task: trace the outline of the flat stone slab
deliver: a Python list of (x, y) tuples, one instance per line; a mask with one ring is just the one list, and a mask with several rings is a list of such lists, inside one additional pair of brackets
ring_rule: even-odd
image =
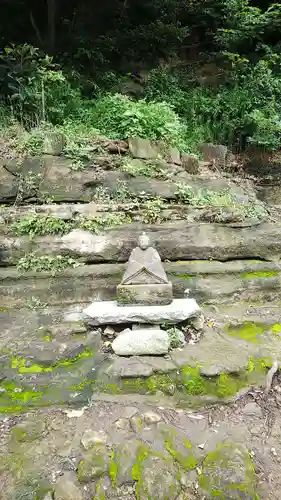
[(117, 301), (104, 301), (94, 302), (83, 311), (87, 317), (86, 322), (94, 326), (108, 324), (148, 323), (177, 323), (196, 316), (200, 314), (200, 308), (195, 299), (190, 299), (185, 298), (181, 299), (174, 299), (171, 304), (158, 306), (118, 306)]
[(112, 348), (115, 354), (122, 356), (149, 355), (160, 355), (167, 354), (170, 346), (170, 340), (167, 332), (156, 327), (153, 329), (145, 329), (145, 328), (133, 331), (128, 328), (121, 333), (112, 343)]

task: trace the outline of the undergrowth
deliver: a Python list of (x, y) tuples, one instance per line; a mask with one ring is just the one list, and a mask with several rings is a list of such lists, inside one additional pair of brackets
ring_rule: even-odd
[(199, 206), (221, 207), (219, 208), (227, 207), (235, 209), (240, 212), (243, 218), (249, 218), (264, 219), (267, 213), (262, 203), (257, 204), (249, 201), (242, 203), (238, 201), (236, 196), (228, 188), (217, 192), (206, 189), (200, 189), (195, 192), (192, 187), (186, 184), (179, 183), (177, 186), (176, 196), (179, 201), (184, 204), (201, 207)]
[(61, 235), (68, 233), (71, 229), (72, 225), (70, 222), (67, 222), (60, 218), (52, 216), (46, 216), (33, 215), (29, 216), (23, 217), (12, 224), (10, 228), (11, 232), (17, 235), (29, 235), (31, 238), (35, 236), (56, 235), (56, 234)]
[(54, 256), (50, 255), (38, 255), (34, 253), (30, 253), (19, 259), (18, 263), (17, 268), (20, 273), (25, 273), (31, 271), (39, 272), (46, 271), (50, 272), (52, 276), (53, 276), (61, 272), (67, 268), (70, 267), (74, 268), (80, 265), (75, 259), (66, 256), (58, 255)]

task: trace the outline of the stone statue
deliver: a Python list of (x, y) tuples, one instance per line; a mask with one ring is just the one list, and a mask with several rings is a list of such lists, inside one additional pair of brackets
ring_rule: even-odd
[(172, 284), (169, 282), (157, 250), (150, 246), (149, 238), (146, 233), (142, 233), (138, 241), (138, 246), (131, 253), (126, 270), (120, 285), (117, 288), (117, 300), (119, 304), (144, 304), (151, 305), (168, 304), (172, 302)]

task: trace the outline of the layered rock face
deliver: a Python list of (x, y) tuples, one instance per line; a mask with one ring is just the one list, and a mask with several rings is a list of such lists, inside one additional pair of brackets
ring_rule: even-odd
[[(225, 148), (206, 144), (202, 149), (204, 163), (191, 154), (182, 154), (173, 148), (159, 158), (160, 150), (146, 140), (135, 140), (112, 143), (80, 170), (74, 169), (70, 159), (49, 154), (39, 158), (27, 158), (21, 163), (4, 161), (0, 168), (0, 217), (0, 320), (1, 372), (0, 413), (29, 412), (13, 422), (13, 435), (2, 448), (7, 456), (10, 443), (15, 444), (19, 459), (36, 454), (36, 470), (40, 477), (48, 476), (48, 483), (40, 493), (43, 499), (125, 498), (131, 500), (142, 498), (211, 499), (214, 492), (223, 498), (256, 498), (260, 492), (250, 449), (254, 442), (264, 454), (257, 468), (273, 457), (273, 432), (267, 445), (260, 422), (263, 416), (262, 401), (243, 400), (235, 406), (228, 422), (220, 412), (207, 413), (207, 408), (193, 415), (191, 406), (235, 400), (249, 387), (264, 384), (268, 368), (281, 362), (280, 290), (281, 222), (277, 178), (272, 195), (269, 183), (232, 177), (226, 173), (227, 153)], [(157, 266), (143, 266), (160, 280), (147, 285), (131, 280), (141, 270), (133, 265), (129, 277), (125, 274), (126, 264), (143, 230), (162, 257), (163, 271)], [(38, 485), (21, 475), (20, 485), (11, 478), (4, 482), (6, 497), (33, 495)], [(48, 136), (44, 153), (60, 153), (64, 143)], [(94, 300), (94, 314), (103, 314), (104, 322), (91, 322), (84, 314)], [(153, 316), (157, 307), (166, 308), (160, 326)], [(128, 292), (133, 293), (138, 306), (130, 308)], [(3, 426), (4, 434), (11, 423), (5, 419)], [(279, 427), (274, 429), (276, 440), (280, 441)], [(136, 307), (146, 307), (142, 318)], [(199, 304), (205, 315), (205, 321), (199, 316)], [(128, 326), (128, 309), (132, 309)], [(145, 322), (157, 323), (151, 328)], [(266, 481), (263, 469), (259, 475)], [(42, 410), (53, 405), (59, 408)], [(191, 325), (186, 321), (195, 316)], [(181, 304), (180, 312), (174, 305)]]

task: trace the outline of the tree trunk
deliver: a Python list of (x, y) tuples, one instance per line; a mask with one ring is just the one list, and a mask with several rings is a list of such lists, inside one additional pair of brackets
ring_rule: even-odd
[(56, 1), (58, 0), (47, 0), (48, 18), (48, 49), (50, 54), (54, 54), (55, 50), (56, 42)]

